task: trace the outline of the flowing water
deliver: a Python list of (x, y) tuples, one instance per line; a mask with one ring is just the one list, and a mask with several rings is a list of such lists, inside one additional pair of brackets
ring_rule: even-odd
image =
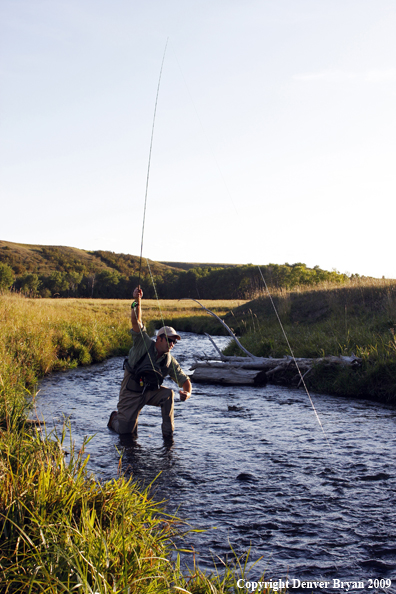
[[(52, 375), (42, 381), (37, 413), (47, 420), (47, 430), (62, 424), (64, 417), (69, 417), (74, 440), (78, 446), (86, 436), (95, 435), (86, 448), (91, 456), (89, 466), (99, 479), (116, 478), (121, 451), (123, 471), (146, 485), (154, 480), (155, 497), (168, 500), (167, 509), (204, 531), (187, 535), (185, 544), (195, 547), (201, 568), (213, 566), (213, 557), (225, 558), (231, 547), (239, 554), (251, 548), (251, 560), (262, 558), (249, 576), (256, 580), (265, 569), (267, 579), (289, 579), (293, 591), (299, 591), (299, 581), (320, 580), (330, 582), (321, 592), (339, 592), (348, 589), (333, 580), (356, 582), (360, 592), (396, 592), (396, 460), (396, 409), (364, 400), (357, 401), (322, 395), (312, 395), (328, 440), (324, 437), (305, 391), (274, 386), (258, 387), (230, 387), (200, 384), (194, 386), (192, 399), (175, 404), (175, 439), (172, 447), (166, 447), (162, 441), (160, 408), (144, 407), (139, 420), (139, 436), (137, 444), (108, 430), (107, 423), (110, 412), (116, 408), (119, 386), (123, 375), (121, 358), (114, 358), (101, 364)], [(206, 337), (185, 333), (173, 353), (187, 372), (195, 353), (214, 351)], [(216, 341), (221, 349), (229, 339), (220, 336)]]

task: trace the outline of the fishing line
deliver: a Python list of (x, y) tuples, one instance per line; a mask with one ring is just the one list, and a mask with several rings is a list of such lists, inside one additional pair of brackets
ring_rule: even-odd
[(166, 53), (169, 37), (166, 42), (161, 65), (158, 83), (155, 103), (153, 119), (151, 137), (149, 153), (148, 166), (147, 172), (145, 193), (144, 208), (142, 229), (141, 244), (140, 256), (139, 271), (139, 280), (138, 285), (140, 289), (141, 268), (144, 236), (145, 222), (147, 201), (149, 180), (150, 172), (151, 159), (155, 125), (156, 115), (159, 93), (162, 74), (165, 57)]
[[(260, 267), (258, 267), (261, 276), (272, 305), (286, 341), (302, 383), (312, 406), (314, 413), (324, 435), (327, 443), (332, 454), (333, 452), (325, 431), (305, 382), (303, 374), (302, 374), (287, 336), (268, 288), (264, 277)], [(205, 138), (212, 153), (212, 156), (215, 162), (227, 192), (230, 199), (236, 212), (238, 212), (235, 205), (223, 174), (210, 143), (197, 109), (188, 86), (176, 54), (172, 44), (171, 44), (180, 73), (186, 88), (200, 125)], [(147, 259), (147, 262), (155, 292), (158, 302), (159, 302), (152, 274)], [(162, 312), (161, 313), (162, 322), (163, 321)]]
[(307, 394), (311, 404), (317, 420), (325, 438), (331, 452), (334, 455), (329, 441), (312, 399), (308, 389), (305, 382), (304, 377), (299, 367), (292, 348), (289, 341), (286, 333), (280, 318), (276, 307), (269, 290), (263, 274), (259, 265), (258, 268), (266, 290), (274, 310), (282, 331), (295, 365), (297, 369), (301, 381)]
[[(329, 441), (308, 389), (305, 382), (304, 377), (299, 367), (293, 351), (281, 321), (264, 277), (260, 267), (258, 267), (260, 274), (274, 310), (289, 349), (302, 383), (307, 394), (317, 420), (332, 454), (333, 452)], [(227, 192), (236, 212), (237, 210), (226, 182), (217, 160), (206, 133), (188, 86), (175, 51), (171, 43), (175, 58), (175, 59), (180, 71), (184, 83), (203, 133), (210, 149), (211, 149), (212, 155), (218, 169)], [(155, 287), (154, 280), (151, 274), (151, 270), (149, 268), (152, 281), (157, 299), (159, 301)], [(162, 322), (163, 320), (161, 311), (161, 313)]]
[[(318, 414), (315, 407), (308, 389), (305, 382), (303, 374), (302, 374), (297, 362), (292, 348), (289, 341), (285, 330), (281, 321), (276, 307), (269, 290), (263, 274), (261, 270), (260, 266), (258, 266), (259, 271), (268, 295), (272, 305), (281, 328), (289, 349), (293, 359), (302, 383), (307, 394), (311, 404), (317, 420), (320, 426), (330, 451), (334, 458), (334, 453), (328, 438)], [(333, 559), (334, 564), (338, 572), (338, 569), (337, 561)]]

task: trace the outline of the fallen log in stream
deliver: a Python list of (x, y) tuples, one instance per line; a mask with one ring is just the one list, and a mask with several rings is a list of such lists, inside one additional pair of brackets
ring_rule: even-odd
[(299, 371), (304, 378), (317, 365), (333, 366), (337, 365), (355, 367), (361, 365), (361, 359), (353, 355), (349, 356), (331, 356), (319, 358), (293, 358), (289, 356), (280, 358), (244, 357), (226, 357), (222, 355), (217, 358), (204, 356), (197, 357), (191, 368), (195, 371), (191, 379), (195, 382), (206, 382), (229, 385), (264, 385), (268, 382), (277, 384), (300, 385), (302, 381)]

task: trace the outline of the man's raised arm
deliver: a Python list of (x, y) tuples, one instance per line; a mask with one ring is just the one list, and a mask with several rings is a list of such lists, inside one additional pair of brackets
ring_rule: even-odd
[(143, 292), (141, 288), (137, 287), (133, 292), (133, 296), (135, 300), (132, 305), (131, 314), (131, 318), (132, 328), (135, 332), (139, 332), (143, 325), (142, 323), (141, 306), (141, 300), (143, 296)]

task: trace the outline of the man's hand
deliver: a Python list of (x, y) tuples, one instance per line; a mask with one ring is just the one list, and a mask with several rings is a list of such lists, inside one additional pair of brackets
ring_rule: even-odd
[(184, 401), (191, 397), (192, 387), (192, 385), (189, 379), (184, 382), (184, 383), (181, 390), (179, 392), (181, 401)]
[(136, 287), (133, 293), (133, 297), (134, 299), (143, 298), (143, 292), (141, 288), (140, 287)]
[(180, 396), (180, 400), (183, 401), (184, 401), (191, 397), (191, 392), (189, 392), (185, 390), (180, 390), (179, 392)]

